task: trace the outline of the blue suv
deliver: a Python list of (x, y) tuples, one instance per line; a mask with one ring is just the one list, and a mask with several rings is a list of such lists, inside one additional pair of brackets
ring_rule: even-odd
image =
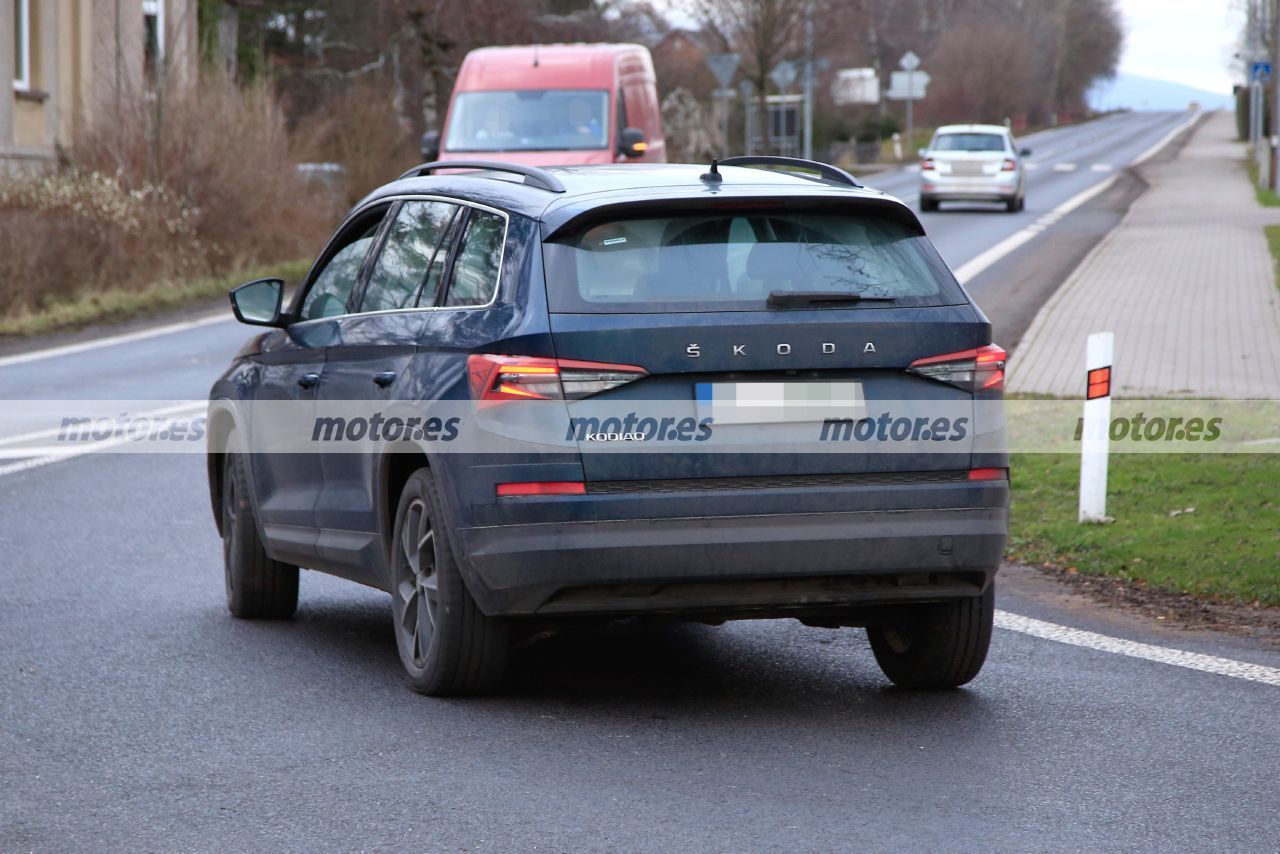
[[(397, 646), (412, 687), (432, 696), (484, 692), (499, 685), (513, 633), (572, 619), (631, 617), (702, 620), (794, 617), (813, 627), (866, 627), (877, 663), (893, 683), (914, 688), (952, 688), (973, 679), (985, 660), (992, 629), (995, 577), (1008, 530), (1008, 458), (975, 444), (964, 417), (907, 419), (904, 445), (888, 403), (960, 412), (1001, 403), (1005, 353), (991, 342), (991, 324), (955, 280), (908, 207), (827, 164), (751, 156), (700, 166), (668, 164), (539, 168), (483, 161), (424, 164), (369, 195), (347, 215), (285, 308), (281, 279), (251, 281), (230, 294), (238, 319), (270, 328), (246, 344), (211, 391), (208, 472), (215, 519), (223, 542), (228, 607), (238, 617), (285, 618), (297, 608), (299, 566), (333, 574), (391, 593)], [(258, 413), (277, 405), (313, 418), (287, 449), (259, 441)], [(371, 418), (323, 416), (336, 403), (367, 408)], [(340, 448), (325, 441), (327, 432), (359, 442)]]

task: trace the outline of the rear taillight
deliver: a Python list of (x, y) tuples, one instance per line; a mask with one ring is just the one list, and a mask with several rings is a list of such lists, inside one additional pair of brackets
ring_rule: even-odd
[(646, 376), (647, 372), (641, 367), (561, 359), (474, 354), (468, 357), (468, 376), (472, 397), (478, 401), (502, 401), (540, 399), (580, 399), (621, 386)]
[(933, 158), (924, 158), (921, 163), (921, 167), (922, 171), (931, 171), (936, 169), (936, 164)]
[(1004, 159), (1002, 167), (1002, 171), (1016, 171), (1016, 162), (1011, 159)]
[(1003, 348), (993, 344), (970, 350), (919, 359), (909, 364), (908, 371), (915, 374), (951, 384), (972, 392), (983, 390), (1003, 390), (1006, 354)]

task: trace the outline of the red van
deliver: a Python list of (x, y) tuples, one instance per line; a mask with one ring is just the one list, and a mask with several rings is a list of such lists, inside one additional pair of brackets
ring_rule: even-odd
[(596, 164), (628, 161), (665, 162), (665, 146), (654, 69), (648, 49), (632, 44), (561, 44), (483, 48), (471, 51), (465, 58), (456, 81), (442, 136), (430, 131), (422, 140), (422, 154), (427, 160), (492, 159), (534, 166)]

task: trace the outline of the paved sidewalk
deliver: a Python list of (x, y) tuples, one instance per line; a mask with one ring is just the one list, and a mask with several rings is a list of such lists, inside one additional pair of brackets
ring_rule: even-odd
[(1082, 398), (1086, 339), (1091, 331), (1115, 332), (1114, 394), (1127, 397), (1166, 397), (1280, 398), (1280, 293), (1263, 226), (1280, 222), (1280, 209), (1259, 208), (1243, 167), (1244, 147), (1235, 141), (1234, 115), (1219, 111), (1202, 122), (1176, 159), (1139, 167), (1151, 186), (1134, 204), (1122, 223), (1097, 246), (1039, 312), (1010, 361), (1009, 391)]

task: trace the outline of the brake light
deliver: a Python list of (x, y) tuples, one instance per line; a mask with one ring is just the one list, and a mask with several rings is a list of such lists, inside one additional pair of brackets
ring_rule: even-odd
[(548, 495), (572, 495), (585, 494), (585, 484), (581, 482), (518, 482), (514, 483), (501, 483), (496, 485), (496, 494), (501, 497)]
[(969, 470), (968, 481), (988, 481), (1003, 480), (1007, 478), (1007, 469), (1001, 468), (977, 468)]
[(1004, 159), (1002, 167), (1002, 171), (1015, 171), (1017, 166), (1015, 161), (1011, 159)]
[(930, 171), (936, 169), (936, 164), (933, 158), (924, 158), (921, 163), (921, 167), (922, 171)]
[(580, 399), (627, 384), (648, 375), (644, 368), (634, 366), (561, 359), (474, 354), (468, 357), (468, 378), (473, 399), (480, 401), (502, 401), (540, 399)]
[(972, 392), (983, 390), (1003, 390), (1005, 370), (1006, 351), (993, 343), (979, 348), (915, 360), (907, 367), (909, 372), (932, 379), (951, 384)]

